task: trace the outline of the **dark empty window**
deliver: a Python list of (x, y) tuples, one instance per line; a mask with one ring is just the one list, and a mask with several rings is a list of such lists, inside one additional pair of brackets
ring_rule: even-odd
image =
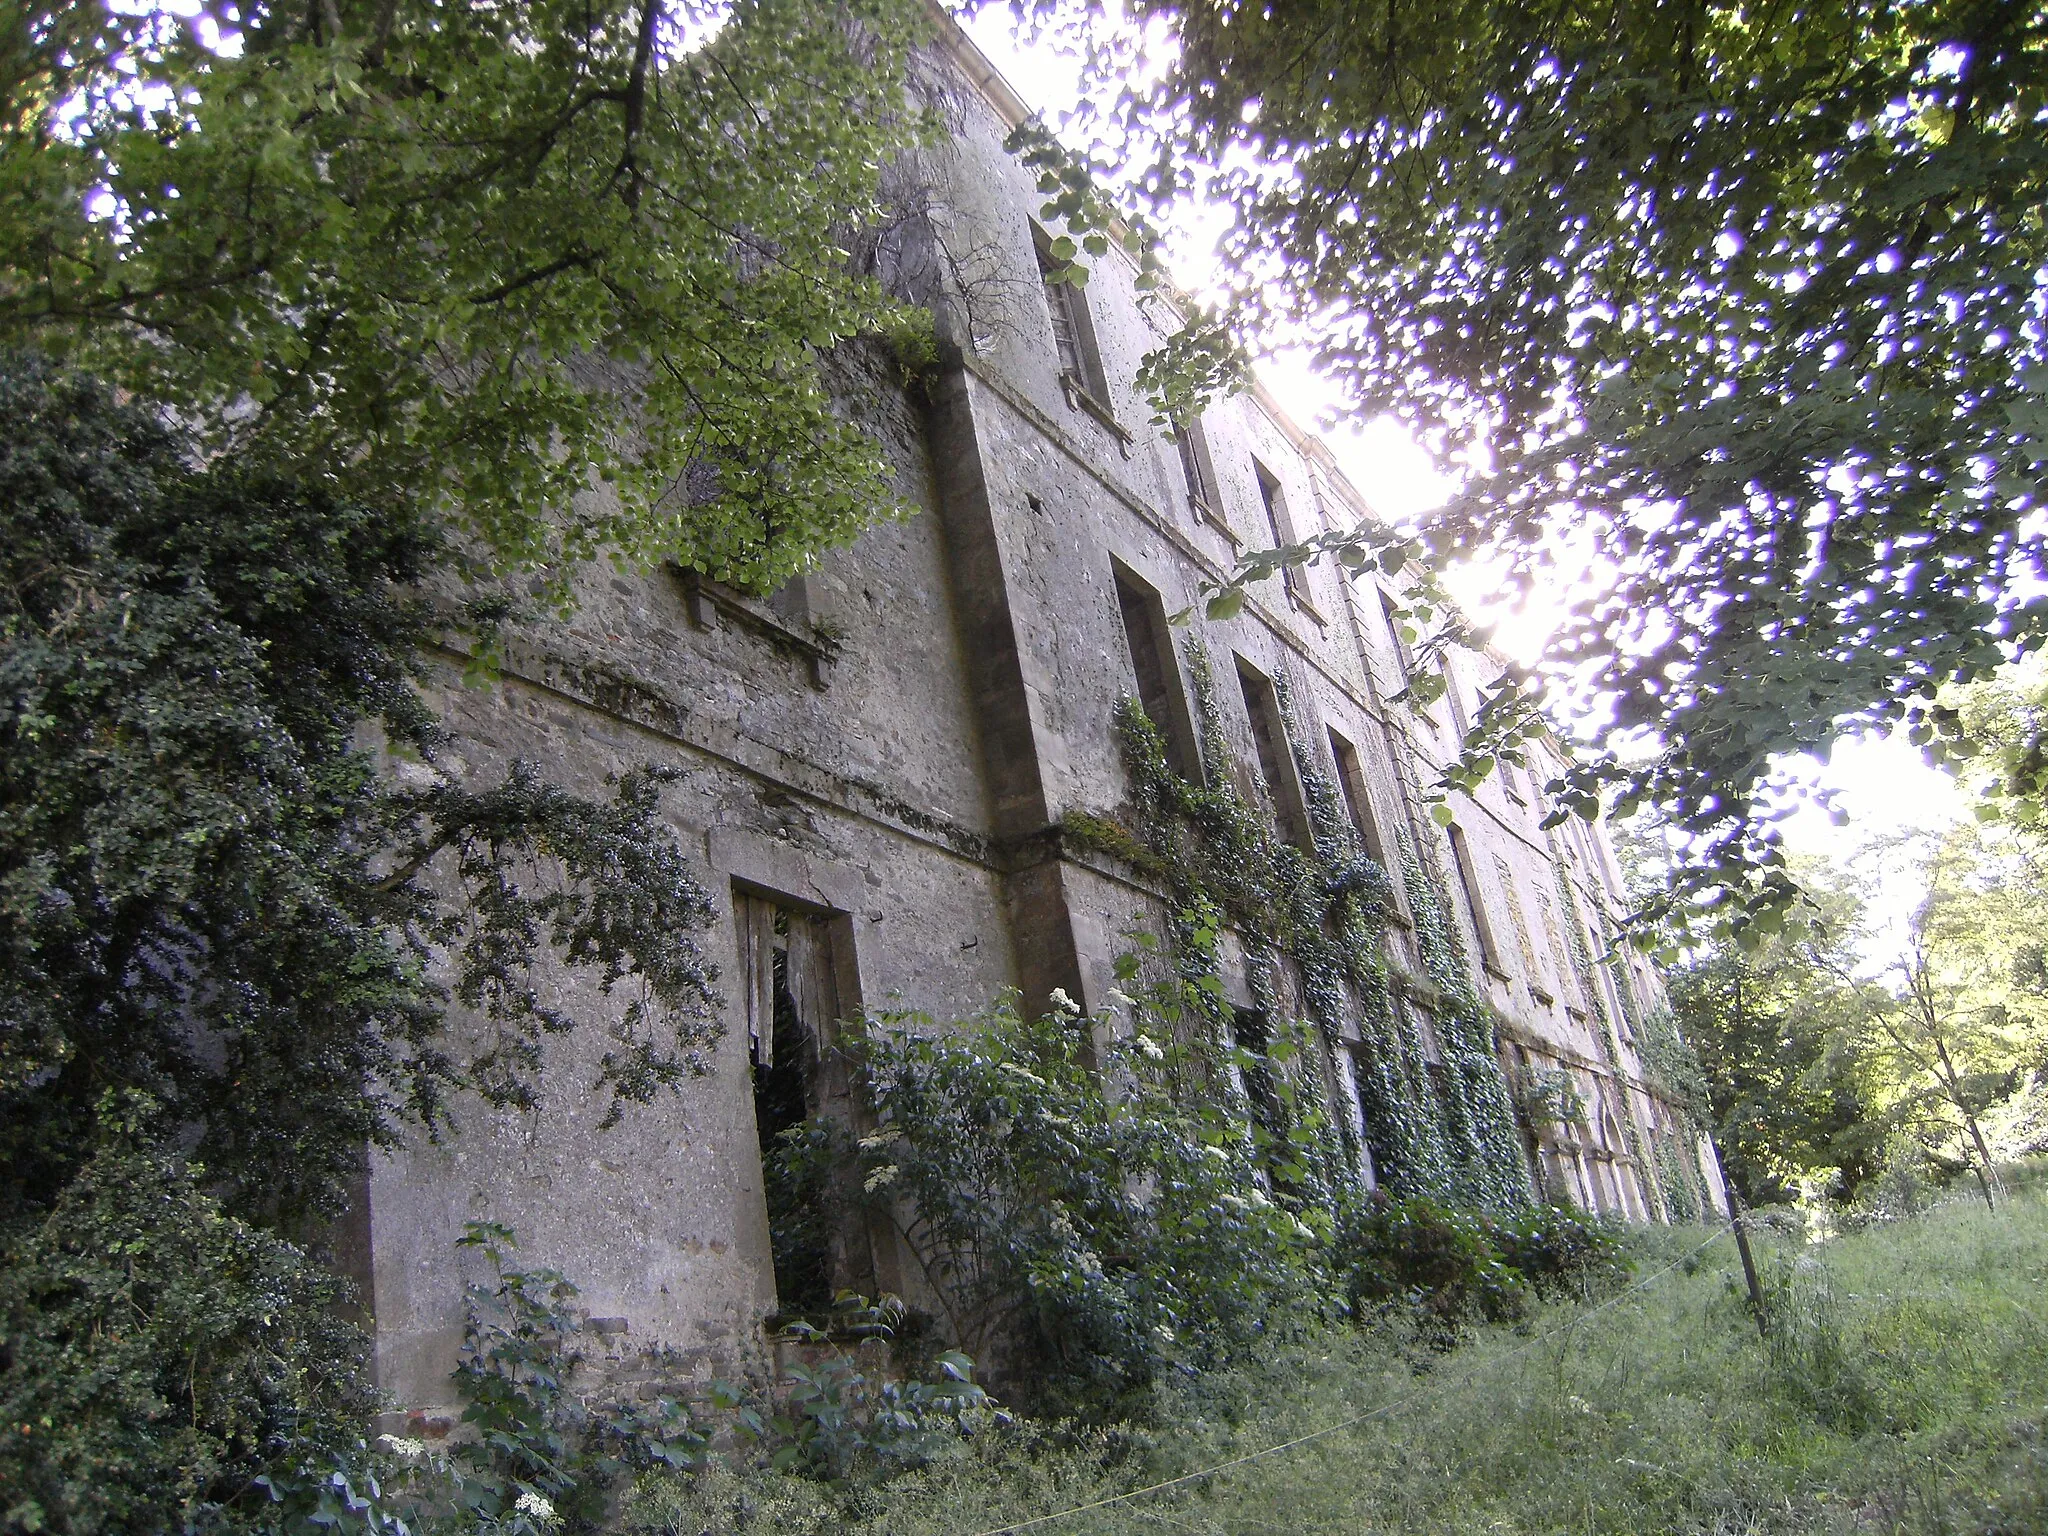
[(1307, 820), (1303, 800), (1273, 682), (1239, 657), (1237, 663), (1240, 685), (1251, 728), (1259, 769), (1266, 783), (1283, 839), (1298, 846), (1307, 846)]
[(820, 1070), (826, 1041), (839, 1011), (829, 920), (744, 892), (735, 892), (735, 919), (740, 951), (744, 1010), (752, 1060), (753, 1092), (778, 1305), (782, 1313), (823, 1313), (834, 1295), (829, 1195), (818, 1159), (799, 1156), (801, 1139), (820, 1111)]
[(1157, 592), (1118, 565), (1113, 568), (1114, 584), (1136, 683), (1138, 701), (1164, 741), (1168, 763), (1182, 777), (1192, 780), (1198, 777), (1192, 722), (1179, 680), (1164, 609)]
[(1354, 745), (1331, 727), (1328, 734), (1336, 775), (1337, 786), (1348, 818), (1359, 836), (1368, 855), (1385, 870), (1389, 868), (1372, 809), (1372, 804), (1359, 757)]
[(1048, 305), (1059, 368), (1067, 383), (1106, 407), (1107, 391), (1091, 319), (1082, 290), (1067, 282), (1054, 280), (1064, 265), (1052, 255), (1050, 236), (1034, 226), (1034, 242), (1043, 288)]
[(1292, 1161), (1290, 1143), (1291, 1120), (1270, 1057), (1271, 1030), (1265, 1013), (1254, 1009), (1238, 1009), (1233, 1012), (1232, 1037), (1238, 1052), (1236, 1063), (1247, 1098), (1254, 1134), (1255, 1150), (1277, 1183), (1285, 1181), (1276, 1164)]
[[(1263, 463), (1254, 458), (1253, 466), (1268, 527), (1275, 547), (1294, 543), (1296, 538), (1282, 488), (1278, 479)], [(1309, 602), (1306, 572), (1303, 566), (1291, 564), (1283, 567), (1283, 583), (1290, 597), (1305, 605)]]

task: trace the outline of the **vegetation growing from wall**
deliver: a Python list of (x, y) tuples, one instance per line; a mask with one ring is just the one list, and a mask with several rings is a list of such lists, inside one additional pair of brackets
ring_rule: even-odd
[[(785, 1134), (773, 1162), (848, 1169), (853, 1177), (819, 1179), (816, 1187), (860, 1192), (831, 1217), (854, 1231), (863, 1217), (890, 1233), (911, 1267), (903, 1283), (933, 1313), (930, 1330), (991, 1362), (1004, 1397), (1032, 1411), (1100, 1420), (1149, 1412), (1160, 1383), (1250, 1359), (1350, 1309), (1364, 1321), (1393, 1313), (1420, 1318), (1438, 1343), (1479, 1315), (1503, 1316), (1553, 1287), (1600, 1284), (1618, 1272), (1615, 1228), (1550, 1206), (1499, 1215), (1347, 1191), (1332, 1211), (1302, 1193), (1313, 1185), (1317, 1130), (1303, 1091), (1283, 1075), (1256, 1089), (1258, 1063), (1246, 1063), (1245, 1106), (1201, 1091), (1214, 1081), (1217, 1055), (1183, 1033), (1185, 995), (1208, 990), (1175, 977), (1132, 997), (1118, 989), (1102, 1014), (1083, 1022), (1072, 1003), (1028, 1020), (1008, 1000), (976, 1018), (942, 1023), (919, 1015), (882, 1015), (844, 1047), (854, 1055), (879, 1125), (860, 1139), (822, 1118)], [(1269, 1058), (1291, 1063), (1312, 1036), (1271, 1043)], [(1140, 965), (1134, 955), (1122, 966), (1130, 986)], [(1277, 1108), (1284, 1130), (1260, 1120)]]
[[(1131, 1000), (1084, 1024), (1070, 1008), (1025, 1020), (1006, 999), (979, 1018), (943, 1025), (915, 1014), (877, 1018), (854, 1053), (880, 1128), (851, 1148), (865, 1207), (896, 1235), (915, 1268), (905, 1281), (937, 1308), (937, 1329), (976, 1358), (995, 1363), (1008, 1389), (1037, 1409), (1105, 1414), (1170, 1371), (1210, 1367), (1330, 1312), (1313, 1251), (1333, 1235), (1330, 1221), (1294, 1211), (1282, 1192), (1309, 1177), (1307, 1138), (1249, 1137), (1245, 1117), (1228, 1115), (1187, 1085), (1213, 1071), (1213, 1057), (1177, 1036), (1170, 997), (1152, 1007)], [(1281, 1084), (1284, 1114), (1296, 1110), (1295, 1095)]]
[[(1173, 924), (1172, 962), (1189, 991), (1200, 1033), (1227, 1050), (1233, 1041), (1213, 936), (1226, 925), (1242, 942), (1255, 1007), (1269, 1020), (1284, 1017), (1283, 966), (1296, 978), (1312, 1041), (1291, 1063), (1302, 1101), (1315, 1107), (1313, 1179), (1288, 1191), (1338, 1213), (1357, 1198), (1358, 1132), (1348, 1113), (1332, 1118), (1321, 1108), (1335, 1098), (1329, 1082), (1350, 1023), (1358, 1030), (1357, 1081), (1365, 1137), (1377, 1174), (1390, 1190), (1505, 1211), (1528, 1203), (1529, 1183), (1488, 1013), (1474, 991), (1454, 925), (1405, 839), (1402, 875), (1426, 975), (1399, 986), (1390, 975), (1382, 937), (1395, 896), (1387, 872), (1366, 855), (1332, 785), (1300, 742), (1283, 689), (1282, 717), (1307, 802), (1310, 847), (1280, 842), (1233, 785), (1206, 648), (1194, 637), (1185, 646), (1199, 713), (1205, 783), (1193, 783), (1171, 770), (1158, 729), (1134, 699), (1120, 701), (1115, 723), (1132, 789), (1133, 828), (1102, 816), (1070, 821), (1067, 830), (1126, 860), (1134, 843), (1169, 886), (1179, 912)], [(1412, 1000), (1401, 992), (1412, 991), (1432, 1008), (1442, 1072), (1433, 1072)]]
[[(445, 1127), (452, 1094), (535, 1108), (551, 1041), (579, 1026), (604, 1035), (590, 1085), (615, 1115), (688, 1079), (716, 1034), (711, 969), (693, 943), (710, 909), (660, 811), (663, 770), (628, 773), (600, 800), (570, 795), (521, 765), (480, 784), (461, 779), (415, 683), (437, 616), (409, 594), (443, 547), (419, 518), (217, 458), (101, 385), (13, 356), (0, 363), (0, 1034), (0, 1279), (9, 1323), (0, 1390), (10, 1405), (6, 1498), (33, 1501), (49, 1531), (133, 1528), (122, 1500), (196, 1510), (221, 1501), (262, 1461), (330, 1445), (360, 1383), (356, 1350), (331, 1325), (337, 1289), (308, 1248), (344, 1204), (367, 1147)], [(559, 966), (589, 982), (581, 1018), (546, 999), (541, 977)], [(387, 777), (361, 741), (378, 736), (404, 771)]]

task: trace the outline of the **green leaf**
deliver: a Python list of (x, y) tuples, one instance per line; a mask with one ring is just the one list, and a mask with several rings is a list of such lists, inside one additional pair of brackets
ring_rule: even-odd
[(1225, 587), (1209, 599), (1205, 609), (1207, 619), (1213, 622), (1221, 622), (1236, 618), (1242, 610), (1246, 595), (1243, 587)]

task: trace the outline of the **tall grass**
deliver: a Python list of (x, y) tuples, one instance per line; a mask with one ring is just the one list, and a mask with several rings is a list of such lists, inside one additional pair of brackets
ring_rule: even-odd
[[(2048, 1533), (2048, 1195), (2028, 1186), (1996, 1214), (1964, 1202), (1816, 1246), (1773, 1237), (1760, 1247), (1772, 1331), (1760, 1340), (1726, 1239), (1618, 1299), (1550, 1307), (1519, 1327), (1482, 1330), (1444, 1354), (1392, 1327), (1330, 1334), (1278, 1348), (1256, 1368), (1185, 1381), (1161, 1393), (1146, 1428), (1111, 1431), (1023, 1425), (985, 1437), (943, 1462), (884, 1485), (845, 1490), (749, 1469), (644, 1483), (622, 1515), (635, 1536), (771, 1531), (780, 1536), (970, 1536), (1007, 1527), (1022, 1536), (1300, 1536), (1304, 1533), (1965, 1533)], [(1020, 1522), (1211, 1466), (1378, 1410), (1368, 1421), (1180, 1487), (1018, 1529)], [(1704, 1229), (1645, 1238), (1644, 1278), (1709, 1237)]]

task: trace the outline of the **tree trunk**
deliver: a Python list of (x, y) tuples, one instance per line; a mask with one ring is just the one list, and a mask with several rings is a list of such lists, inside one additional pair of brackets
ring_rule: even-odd
[(1964, 1116), (1968, 1130), (1978, 1154), (1977, 1178), (1988, 1208), (1996, 1210), (1991, 1179), (1992, 1160), (1986, 1143), (1975, 1116), (1966, 1110)]

